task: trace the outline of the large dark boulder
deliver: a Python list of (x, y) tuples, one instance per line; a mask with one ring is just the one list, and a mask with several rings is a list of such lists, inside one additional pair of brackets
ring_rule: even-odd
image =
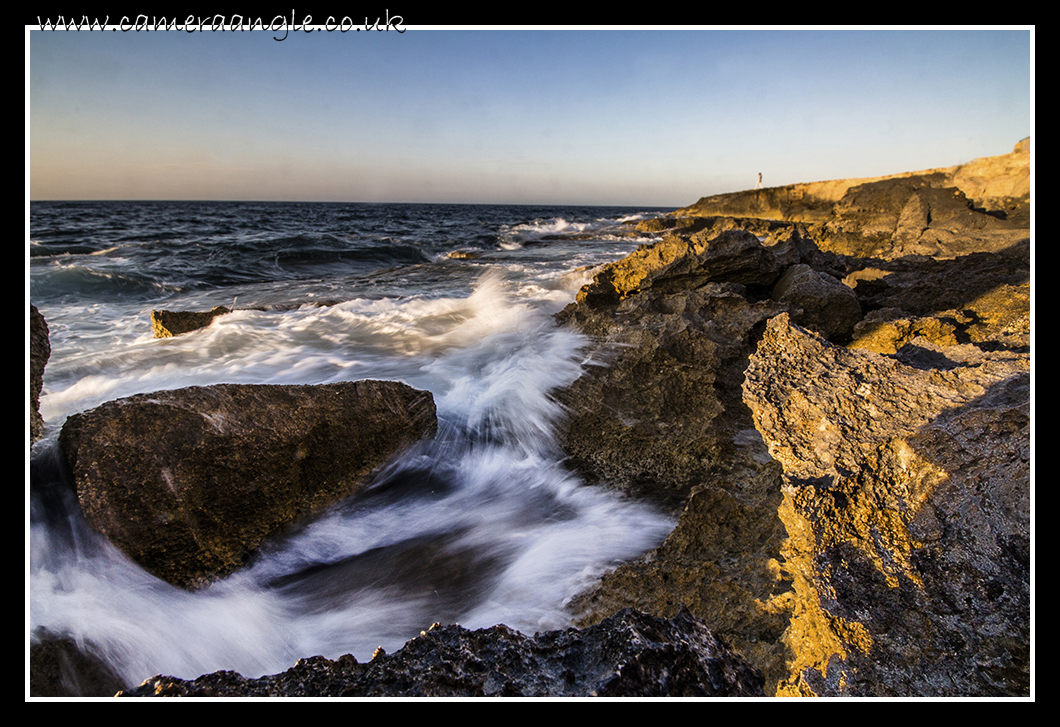
[(591, 628), (540, 633), (531, 638), (501, 625), (473, 632), (456, 625), (430, 628), (393, 655), (378, 652), (369, 663), (362, 664), (349, 654), (333, 661), (319, 656), (301, 660), (285, 673), (248, 680), (235, 672), (217, 672), (189, 681), (159, 675), (117, 696), (236, 697), (240, 696), (441, 697), (497, 696), (516, 697), (654, 696), (659, 697), (762, 696), (762, 677), (712, 634), (704, 624), (686, 611), (669, 620), (627, 610)]
[(35, 307), (31, 305), (29, 313), (30, 333), (30, 381), (29, 404), (30, 426), (30, 444), (43, 436), (43, 420), (39, 412), (39, 398), (43, 384), (43, 372), (51, 351), (50, 347), (48, 326), (44, 318)]
[(191, 586), (238, 568), (262, 540), (304, 517), (356, 492), (372, 471), (437, 428), (433, 396), (398, 382), (363, 381), (312, 386), (218, 385), (143, 394), (111, 402), (68, 419), (59, 437), (60, 447), (74, 479), (81, 507), (88, 522), (147, 570), (176, 585)]

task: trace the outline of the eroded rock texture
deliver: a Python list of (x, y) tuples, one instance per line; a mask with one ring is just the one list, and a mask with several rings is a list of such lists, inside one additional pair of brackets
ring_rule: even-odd
[(29, 313), (30, 333), (30, 381), (29, 404), (30, 428), (30, 444), (42, 436), (44, 424), (39, 411), (39, 399), (43, 385), (43, 372), (51, 351), (47, 324), (44, 318), (35, 307), (31, 305)]
[(441, 697), (482, 696), (762, 696), (762, 676), (737, 657), (698, 620), (685, 611), (669, 621), (626, 610), (589, 629), (545, 632), (529, 637), (501, 625), (472, 632), (457, 625), (432, 627), (394, 654), (377, 653), (369, 663), (361, 664), (349, 654), (333, 661), (319, 656), (301, 660), (285, 673), (249, 680), (233, 672), (218, 672), (190, 681), (158, 676), (118, 696), (342, 696), (346, 697), (401, 696)]
[[(1030, 243), (1025, 214), (1026, 148), (1011, 156), (886, 180), (849, 180), (718, 196), (655, 226), (671, 235), (603, 269), (558, 318), (592, 335), (594, 368), (558, 395), (570, 412), (561, 440), (569, 461), (589, 481), (664, 503), (680, 514), (678, 525), (661, 547), (617, 569), (572, 603), (581, 624), (592, 624), (626, 606), (669, 617), (686, 605), (763, 673), (768, 695), (1025, 695), (1029, 693)], [(711, 265), (714, 240), (744, 245), (738, 262)], [(757, 248), (741, 225), (763, 241)]]
[(230, 313), (230, 309), (223, 306), (216, 306), (209, 311), (184, 311), (152, 310), (151, 315), (152, 329), (155, 338), (173, 337), (209, 326), (216, 317)]
[(1030, 139), (1024, 139), (1008, 154), (978, 159), (960, 166), (899, 174), (881, 178), (833, 180), (713, 195), (675, 213), (680, 217), (732, 216), (804, 223), (822, 249), (853, 256), (868, 256), (889, 260), (914, 255), (953, 257), (975, 251), (994, 251), (1004, 249), (1024, 238), (1029, 225), (1030, 193)]
[(1024, 356), (1007, 352), (985, 353), (971, 345), (948, 351), (953, 367), (920, 369), (880, 355), (838, 348), (778, 317), (769, 326), (746, 372), (745, 398), (773, 458), (783, 466), (783, 502), (779, 510), (789, 538), (782, 551), (786, 570), (794, 576), (797, 608), (785, 637), (796, 647), (793, 675), (779, 686), (781, 692), (865, 695), (1016, 695), (1029, 693), (1029, 546), (1030, 540), (1029, 363)]
[(298, 520), (358, 491), (372, 471), (437, 428), (433, 396), (397, 382), (363, 381), (315, 386), (219, 385), (143, 394), (111, 402), (68, 419), (60, 435), (60, 446), (76, 485), (79, 502), (88, 522), (147, 570), (174, 584), (190, 587), (237, 569), (262, 540)]

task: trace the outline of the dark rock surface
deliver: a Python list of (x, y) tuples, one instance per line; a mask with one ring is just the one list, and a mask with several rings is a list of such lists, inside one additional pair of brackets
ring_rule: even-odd
[[(601, 364), (558, 395), (570, 413), (559, 435), (572, 464), (591, 482), (604, 483), (632, 494), (651, 497), (681, 507), (695, 484), (726, 468), (735, 433), (753, 427), (739, 394), (743, 371), (766, 319), (791, 310), (809, 322), (819, 322), (823, 333), (848, 337), (859, 310), (855, 294), (826, 273), (818, 273), (802, 262), (810, 259), (831, 270), (835, 257), (823, 254), (796, 229), (786, 225), (764, 244), (747, 231), (727, 230), (710, 239), (708, 229), (688, 237), (670, 236), (655, 244), (643, 246), (623, 260), (607, 266), (578, 294), (578, 300), (556, 316), (559, 322), (576, 326), (596, 341), (589, 358)], [(774, 300), (774, 284), (787, 269), (804, 270), (818, 282), (787, 302)], [(780, 287), (781, 294), (796, 286)]]
[(86, 697), (113, 696), (125, 686), (117, 675), (101, 660), (81, 650), (74, 641), (68, 638), (44, 633), (36, 634), (30, 646), (29, 665), (29, 677), (30, 695), (34, 697)]
[(349, 654), (333, 661), (319, 656), (303, 659), (285, 673), (249, 680), (233, 672), (218, 672), (190, 681), (158, 676), (118, 696), (179, 696), (202, 697), (249, 696), (355, 697), (586, 696), (762, 696), (762, 676), (732, 653), (702, 622), (684, 611), (668, 621), (632, 611), (624, 611), (597, 625), (583, 630), (570, 629), (527, 636), (501, 625), (473, 632), (458, 626), (433, 627), (392, 655), (377, 653), (369, 663), (360, 664)]
[(219, 385), (143, 394), (111, 402), (67, 419), (58, 442), (76, 484), (78, 498), (87, 521), (148, 571), (172, 583), (190, 587), (235, 570), (262, 540), (298, 520), (358, 491), (372, 471), (435, 430), (437, 423), (432, 395), (396, 382), (365, 381), (314, 386)]
[(171, 337), (210, 326), (215, 317), (231, 313), (230, 309), (223, 306), (217, 306), (209, 311), (196, 312), (192, 311), (182, 311), (152, 310), (151, 315), (152, 328), (155, 338)]
[(35, 307), (31, 305), (29, 313), (30, 337), (29, 336), (30, 348), (29, 354), (30, 362), (30, 381), (29, 404), (30, 428), (30, 444), (42, 436), (44, 424), (39, 411), (39, 397), (42, 390), (44, 369), (51, 352), (48, 327), (44, 318)]

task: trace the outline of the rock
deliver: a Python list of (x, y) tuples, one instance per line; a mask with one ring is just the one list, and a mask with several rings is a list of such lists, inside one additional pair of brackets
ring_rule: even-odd
[[(788, 308), (770, 298), (768, 287), (753, 295), (747, 286), (732, 282), (708, 282), (692, 289), (669, 291), (665, 282), (629, 295), (616, 304), (586, 296), (557, 315), (557, 321), (576, 326), (595, 342), (586, 356), (597, 365), (557, 395), (569, 413), (558, 434), (569, 463), (586, 481), (656, 502), (680, 515), (677, 527), (661, 547), (605, 576), (595, 588), (570, 603), (580, 625), (591, 625), (629, 606), (669, 619), (685, 604), (765, 674), (770, 694), (785, 676), (786, 645), (779, 641), (789, 620), (791, 584), (777, 563), (785, 533), (777, 512), (780, 502), (780, 468), (771, 460), (742, 400), (743, 371), (767, 320)], [(798, 248), (813, 244), (794, 235), (772, 247), (785, 246), (784, 258), (803, 260)]]
[(854, 186), (834, 205), (832, 217), (811, 232), (823, 248), (843, 254), (890, 259), (911, 255), (955, 257), (973, 252), (994, 251), (1011, 245), (1023, 235), (1022, 228), (973, 208), (972, 202), (956, 187), (944, 186), (944, 175), (938, 173), (876, 181)]
[(830, 276), (820, 274), (804, 263), (788, 267), (773, 289), (772, 298), (795, 309), (792, 315), (795, 322), (817, 331), (830, 340), (841, 342), (848, 341), (854, 326), (861, 320), (861, 309), (856, 295), (852, 289)]
[[(818, 249), (808, 235), (818, 227), (778, 223), (763, 241), (786, 280), (771, 287), (706, 278), (690, 261), (700, 253), (694, 237), (674, 235), (604, 269), (556, 319), (579, 328), (593, 339), (587, 373), (557, 395), (570, 414), (559, 438), (570, 463), (587, 481), (664, 504), (680, 517), (664, 545), (613, 571), (570, 604), (580, 625), (594, 624), (628, 606), (668, 618), (684, 604), (764, 674), (767, 694), (872, 695), (972, 695), (1027, 694), (1029, 637), (1026, 398), (1030, 339), (1029, 243), (1025, 229), (1015, 244), (978, 253), (974, 229), (959, 255), (853, 258)], [(806, 437), (808, 452), (824, 457), (834, 445), (850, 449), (837, 473), (792, 476), (776, 442)], [(892, 225), (911, 239), (939, 190), (921, 185), (914, 201), (896, 185)], [(840, 341), (852, 336), (850, 346), (890, 353), (887, 357), (835, 347), (787, 322), (793, 317)], [(763, 411), (802, 406), (810, 396), (821, 415), (770, 421)], [(942, 478), (922, 501), (900, 489), (924, 471)], [(841, 324), (831, 320), (832, 291), (851, 313)], [(706, 217), (699, 235), (711, 235), (734, 218)], [(915, 442), (946, 442), (946, 452), (930, 458)], [(974, 482), (989, 482), (990, 506), (976, 500)], [(875, 212), (867, 212), (861, 227), (871, 230)], [(892, 423), (896, 434), (877, 435)]]
[[(947, 346), (949, 330), (957, 343), (974, 343), (982, 347), (1030, 351), (1030, 247), (1028, 238), (1018, 243), (996, 252), (970, 254), (952, 260), (912, 259), (881, 263), (881, 268), (856, 281), (854, 289), (863, 307), (870, 312), (857, 328), (851, 345), (890, 354), (912, 336), (923, 335)], [(885, 330), (890, 324), (896, 327), (892, 333)]]
[(1025, 696), (1029, 694), (1030, 592), (1029, 567), (1029, 359), (1024, 355), (957, 345), (947, 369), (916, 368), (870, 352), (841, 349), (792, 325), (785, 314), (771, 320), (746, 373), (745, 398), (773, 458), (783, 466), (783, 502), (778, 510), (788, 534), (782, 560), (794, 583), (796, 605), (784, 639), (794, 646), (789, 665), (792, 675), (778, 686), (778, 693), (866, 696)]
[(998, 251), (1019, 241), (1029, 226), (1029, 139), (1024, 139), (1010, 154), (978, 159), (960, 166), (891, 175), (886, 177), (824, 181), (714, 195), (673, 213), (672, 217), (738, 217), (804, 223), (821, 249), (848, 255), (894, 260), (911, 254), (954, 257), (975, 252)]
[(545, 632), (529, 637), (501, 625), (473, 632), (458, 626), (433, 626), (393, 655), (377, 652), (369, 663), (360, 664), (349, 654), (333, 661), (319, 656), (302, 660), (282, 674), (248, 680), (233, 672), (216, 672), (191, 681), (159, 676), (117, 696), (232, 696), (453, 697), (484, 696), (530, 697), (643, 696), (762, 696), (762, 676), (737, 657), (698, 620), (685, 610), (669, 621), (628, 610), (588, 629)]
[(659, 290), (689, 290), (710, 282), (730, 282), (745, 285), (771, 285), (780, 274), (780, 268), (771, 249), (760, 242), (756, 236), (743, 230), (729, 230), (717, 235), (701, 232), (689, 237), (671, 235), (657, 243), (641, 246), (624, 259), (605, 267), (594, 279), (593, 283), (579, 291), (578, 300), (594, 304), (615, 303), (635, 293), (652, 288)]
[(434, 433), (437, 423), (432, 395), (396, 382), (365, 381), (314, 386), (218, 385), (143, 394), (111, 402), (67, 419), (58, 442), (75, 482), (78, 498), (87, 521), (148, 571), (172, 583), (190, 587), (235, 570), (262, 541), (296, 521), (358, 491), (372, 471), (421, 438)]
[(99, 658), (83, 652), (72, 639), (45, 633), (34, 634), (29, 651), (29, 688), (31, 697), (86, 697), (113, 696), (126, 686), (118, 676)]
[(44, 424), (39, 411), (39, 398), (43, 384), (43, 372), (51, 351), (50, 347), (48, 326), (44, 318), (32, 304), (29, 311), (30, 375), (29, 409), (30, 423), (30, 444), (42, 437)]
[(152, 310), (151, 315), (152, 328), (155, 338), (171, 337), (209, 326), (215, 317), (230, 313), (230, 309), (223, 306), (216, 306), (210, 311), (204, 312)]
[[(718, 456), (734, 433), (753, 426), (738, 413), (743, 407), (740, 391), (744, 368), (765, 320), (788, 310), (827, 335), (846, 340), (860, 313), (857, 297), (847, 286), (801, 262), (810, 259), (830, 269), (838, 264), (836, 256), (822, 253), (794, 227), (784, 226), (773, 232), (768, 246), (746, 231), (731, 229), (712, 236), (712, 229), (687, 237), (672, 235), (653, 245), (643, 245), (625, 259), (604, 267), (579, 293), (576, 301), (555, 317), (558, 322), (575, 325), (595, 341), (589, 358), (601, 363), (558, 395), (570, 414), (559, 435), (570, 462), (589, 482), (604, 482), (627, 493), (659, 499), (680, 509), (692, 489), (720, 466)], [(790, 263), (784, 284), (771, 287), (781, 275), (781, 260)]]
[(604, 483), (625, 493), (656, 500), (679, 511), (694, 486), (715, 470), (733, 433), (740, 428), (738, 409), (743, 408), (738, 393), (746, 358), (754, 348), (754, 329), (786, 308), (769, 299), (748, 301), (743, 286), (730, 283), (709, 283), (681, 294), (653, 290), (633, 295), (614, 306), (595, 306), (587, 300), (573, 304), (555, 316), (559, 322), (576, 326), (595, 341), (587, 357), (599, 364), (557, 395), (569, 413), (557, 432), (569, 462), (589, 483)]
[(958, 345), (957, 331), (958, 323), (954, 320), (945, 320), (935, 317), (919, 317), (905, 315), (905, 311), (895, 308), (885, 308), (871, 313), (855, 326), (851, 346), (881, 354), (894, 354), (908, 344), (919, 338), (943, 347)]

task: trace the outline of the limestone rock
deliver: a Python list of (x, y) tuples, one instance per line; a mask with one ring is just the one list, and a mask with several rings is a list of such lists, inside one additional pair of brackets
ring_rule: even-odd
[(605, 267), (578, 295), (578, 300), (598, 305), (617, 302), (637, 292), (653, 288), (660, 290), (691, 289), (710, 282), (729, 282), (746, 285), (772, 285), (780, 274), (780, 268), (771, 249), (760, 242), (755, 235), (743, 230), (729, 230), (716, 235), (703, 230), (690, 237), (672, 235), (655, 244), (643, 245), (624, 259)]
[(881, 267), (850, 274), (849, 278), (862, 305), (869, 313), (857, 327), (852, 345), (883, 353), (891, 353), (913, 337), (921, 335), (942, 345), (954, 343), (974, 343), (982, 347), (1006, 348), (1010, 350), (1030, 350), (1030, 247), (1028, 238), (1016, 244), (998, 251), (968, 254), (952, 260), (910, 259), (879, 263)]
[(51, 352), (48, 327), (44, 318), (35, 307), (31, 305), (29, 313), (30, 337), (30, 390), (29, 394), (30, 440), (31, 444), (42, 436), (44, 423), (39, 411), (39, 397), (42, 390), (44, 369)]
[(118, 696), (276, 696), (411, 697), (526, 696), (530, 697), (591, 696), (762, 696), (762, 676), (737, 657), (698, 620), (684, 611), (668, 621), (632, 611), (624, 611), (598, 625), (582, 630), (552, 631), (529, 637), (501, 625), (473, 632), (458, 626), (433, 626), (393, 655), (378, 652), (369, 663), (360, 664), (349, 654), (333, 661), (319, 656), (301, 660), (285, 673), (248, 680), (233, 672), (218, 672), (189, 681), (159, 676), (145, 681), (140, 687), (124, 691)]
[(774, 287), (772, 297), (779, 302), (792, 307), (794, 321), (817, 331), (830, 340), (841, 342), (848, 340), (855, 325), (861, 318), (861, 309), (856, 295), (852, 289), (830, 276), (821, 274), (805, 264), (797, 264), (787, 269)]
[(744, 395), (773, 458), (783, 466), (783, 502), (779, 510), (789, 537), (782, 559), (793, 580), (797, 606), (785, 638), (794, 645), (791, 678), (777, 689), (780, 693), (882, 696), (1028, 695), (1029, 691), (1029, 357), (1004, 351), (985, 353), (972, 346), (961, 346), (964, 359), (945, 369), (912, 367), (873, 353), (838, 348), (792, 325), (784, 314), (772, 320), (747, 369)]
[[(948, 260), (914, 257), (891, 261), (849, 259), (819, 251), (796, 227), (787, 227), (786, 238), (770, 240), (774, 258), (795, 275), (811, 273), (841, 288), (834, 275), (845, 275), (870, 316), (856, 325), (854, 346), (884, 350), (892, 357), (877, 357), (878, 371), (848, 373), (847, 360), (871, 354), (836, 348), (804, 331), (777, 342), (774, 313), (825, 313), (827, 295), (811, 295), (804, 304), (783, 293), (729, 282), (701, 283), (692, 276), (657, 277), (630, 287), (627, 296), (585, 296), (556, 316), (591, 336), (590, 360), (599, 363), (558, 396), (570, 413), (560, 439), (569, 461), (587, 480), (665, 504), (679, 514), (678, 525), (661, 547), (616, 569), (570, 604), (584, 626), (631, 606), (667, 618), (686, 605), (764, 674), (768, 694), (982, 695), (1020, 693), (1026, 683), (1027, 627), (1024, 522), (994, 512), (998, 530), (1009, 529), (998, 547), (1012, 560), (1012, 581), (1000, 578), (998, 560), (979, 573), (973, 546), (964, 535), (910, 548), (927, 572), (963, 572), (966, 585), (982, 573), (1004, 604), (962, 610), (979, 625), (954, 631), (940, 616), (947, 605), (978, 597), (937, 575), (927, 596), (899, 589), (914, 576), (877, 577), (865, 569), (861, 551), (815, 550), (815, 527), (844, 534), (867, 522), (865, 541), (892, 537), (888, 526), (916, 506), (882, 506), (861, 495), (854, 515), (839, 507), (801, 512), (787, 477), (788, 461), (773, 449), (775, 436), (822, 438), (810, 451), (825, 450), (834, 430), (814, 416), (764, 425), (755, 391), (773, 380), (787, 392), (776, 398), (796, 407), (804, 386), (826, 405), (844, 408), (834, 417), (853, 444), (842, 475), (874, 495), (915, 474), (896, 469), (878, 483), (872, 477), (880, 460), (906, 462), (874, 439), (879, 426), (902, 419), (883, 404), (927, 416), (942, 401), (972, 401), (961, 425), (984, 420), (973, 398), (1013, 372), (1016, 392), (1025, 380), (1029, 347), (1029, 250), (1025, 242), (996, 252), (975, 253)], [(983, 436), (1008, 464), (1027, 442), (1018, 406)], [(992, 674), (977, 680), (970, 658), (949, 660), (938, 655), (950, 652), (975, 629), (1003, 634), (983, 648)], [(971, 496), (966, 482), (953, 502), (942, 496), (923, 532), (946, 532), (946, 522), (961, 522)], [(913, 626), (891, 638), (888, 626), (852, 616), (864, 611), (888, 623), (911, 601), (926, 613), (923, 643)], [(857, 609), (832, 610), (830, 596), (845, 587)], [(859, 391), (884, 397), (863, 411), (845, 397)], [(931, 397), (892, 372), (940, 383)], [(953, 458), (956, 473), (976, 467), (976, 457)], [(909, 677), (923, 665), (899, 654), (927, 651), (921, 677)], [(1018, 456), (1014, 471), (998, 475), (997, 482), (1021, 483)], [(678, 270), (675, 256), (656, 269)], [(802, 320), (827, 330), (827, 324), (808, 316)], [(897, 560), (886, 550), (872, 562)], [(957, 436), (973, 441), (980, 435), (970, 430)], [(949, 684), (943, 675), (952, 669), (958, 676)], [(856, 499), (841, 487), (835, 497)], [(688, 239), (684, 255), (696, 255)], [(960, 525), (969, 534), (979, 526)]]
[(230, 313), (230, 309), (223, 306), (217, 306), (209, 311), (202, 312), (182, 311), (152, 310), (151, 315), (152, 328), (155, 338), (171, 337), (206, 327), (218, 316)]
[(975, 209), (964, 193), (955, 187), (945, 185), (945, 175), (937, 173), (876, 181), (854, 186), (834, 205), (832, 217), (812, 233), (823, 247), (842, 254), (894, 259), (910, 255), (953, 257), (970, 253), (1001, 249), (1017, 241), (1023, 235), (1022, 228)]
[(357, 491), (372, 471), (437, 428), (432, 395), (396, 382), (365, 381), (314, 386), (221, 385), (143, 394), (111, 402), (67, 419), (58, 442), (74, 479), (80, 504), (88, 522), (147, 570), (177, 585), (193, 586), (237, 568), (262, 541), (297, 520)]
[(748, 302), (744, 287), (733, 283), (709, 283), (689, 292), (671, 293), (655, 290), (630, 296), (616, 306), (595, 306), (587, 301), (573, 304), (556, 316), (559, 322), (574, 325), (592, 337), (595, 343), (588, 356), (599, 364), (557, 395), (569, 413), (558, 434), (571, 464), (591, 483), (603, 483), (629, 494), (647, 497), (680, 509), (692, 488), (718, 466), (720, 450), (740, 426), (737, 410), (742, 407), (738, 394), (744, 364), (754, 345), (754, 329), (785, 308), (769, 299)]
[(1009, 154), (978, 159), (959, 166), (873, 178), (834, 180), (712, 195), (672, 214), (676, 217), (739, 217), (805, 223), (820, 248), (847, 255), (893, 259), (913, 254), (948, 257), (1003, 249), (1017, 242), (1029, 227), (1029, 139), (1024, 140)]

